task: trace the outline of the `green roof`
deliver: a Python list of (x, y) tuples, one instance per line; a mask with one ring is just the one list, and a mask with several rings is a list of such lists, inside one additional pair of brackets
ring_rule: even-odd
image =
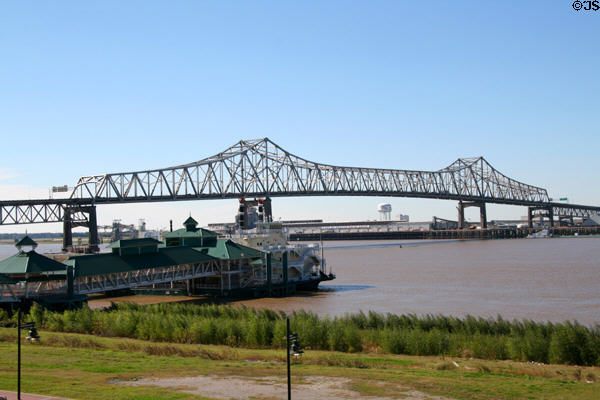
[(34, 246), (34, 247), (38, 245), (35, 241), (28, 236), (27, 235), (21, 239), (16, 243), (15, 242), (15, 246), (21, 247), (22, 246)]
[(184, 221), (183, 225), (185, 226), (192, 225), (194, 227), (196, 227), (198, 223), (197, 221), (190, 216)]
[(164, 234), (162, 238), (170, 238), (193, 237), (217, 237), (218, 235), (217, 233), (207, 229), (201, 228), (195, 228), (191, 231), (189, 231), (183, 228)]
[(253, 248), (239, 244), (229, 239), (217, 239), (216, 245), (211, 247), (193, 247), (197, 250), (216, 258), (223, 259), (237, 259), (256, 258), (260, 258), (263, 256), (263, 252)]
[(129, 248), (138, 247), (155, 246), (163, 243), (153, 238), (140, 238), (138, 239), (134, 239), (118, 240), (114, 242), (111, 242), (108, 248)]
[(0, 273), (9, 275), (12, 274), (38, 274), (56, 271), (66, 271), (66, 265), (37, 253), (33, 250), (28, 252), (20, 252), (4, 260), (0, 261)]
[(81, 277), (131, 271), (148, 268), (163, 267), (184, 264), (200, 263), (209, 261), (215, 258), (188, 247), (166, 247), (164, 248), (159, 248), (157, 253), (149, 253), (137, 255), (127, 255), (121, 256), (111, 253), (107, 253), (92, 255), (73, 256), (67, 262), (75, 267), (75, 277)]

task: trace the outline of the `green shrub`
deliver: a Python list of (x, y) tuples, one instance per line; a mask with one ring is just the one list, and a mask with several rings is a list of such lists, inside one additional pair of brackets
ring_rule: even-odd
[[(386, 352), (397, 354), (470, 356), (485, 359), (506, 359), (586, 365), (600, 365), (600, 326), (590, 327), (568, 322), (560, 324), (542, 323), (531, 321), (507, 321), (499, 317), (486, 319), (469, 316), (462, 318), (433, 315), (417, 316), (413, 314), (404, 315), (382, 314), (374, 312), (350, 314), (335, 318), (321, 317), (311, 312), (299, 311), (289, 316), (292, 332), (298, 333), (299, 340), (306, 349), (329, 350), (348, 352), (362, 351), (365, 346), (382, 348)], [(40, 328), (57, 331), (135, 338), (163, 342), (222, 344), (233, 346), (268, 347), (283, 348), (286, 341), (286, 313), (223, 305), (200, 305), (177, 303), (167, 303), (143, 306), (131, 303), (122, 303), (103, 310), (91, 310), (85, 307), (60, 313), (48, 311), (35, 304), (26, 318), (35, 321)], [(0, 319), (10, 324), (16, 324), (16, 316), (0, 310)]]

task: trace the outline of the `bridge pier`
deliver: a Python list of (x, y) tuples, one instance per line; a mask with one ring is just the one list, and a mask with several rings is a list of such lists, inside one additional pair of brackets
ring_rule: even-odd
[[(88, 247), (90, 252), (95, 252), (99, 251), (99, 239), (97, 223), (96, 208), (97, 207), (93, 206), (65, 206), (63, 210), (63, 244), (62, 249), (64, 252), (73, 251), (72, 229), (76, 227), (88, 227)], [(73, 213), (83, 213), (88, 215), (87, 221), (73, 221)]]
[(72, 213), (70, 207), (66, 206), (63, 211), (63, 232), (62, 251), (65, 252), (72, 250)]
[[(533, 229), (533, 219), (537, 216), (540, 218), (540, 225), (543, 226), (544, 224), (544, 218), (547, 217), (549, 221), (548, 223), (550, 228), (554, 228), (554, 211), (552, 206), (548, 207), (533, 207), (529, 206), (528, 209), (528, 227)], [(534, 211), (540, 211), (535, 216)]]
[(479, 207), (480, 211), (480, 227), (483, 229), (487, 228), (487, 223), (486, 202), (467, 202), (459, 201), (458, 210), (458, 229), (465, 229), (465, 224), (464, 209), (468, 207)]
[(486, 204), (482, 202), (479, 207), (480, 209), (480, 225), (481, 229), (486, 229), (487, 227), (487, 221)]

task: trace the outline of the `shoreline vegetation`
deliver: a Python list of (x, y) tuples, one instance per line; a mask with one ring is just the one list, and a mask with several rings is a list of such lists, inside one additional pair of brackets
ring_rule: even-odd
[[(367, 353), (420, 356), (435, 356), (469, 358), (488, 360), (506, 360), (552, 364), (566, 364), (582, 366), (600, 366), (600, 325), (589, 327), (573, 322), (556, 323), (512, 320), (475, 318), (471, 316), (463, 318), (434, 315), (423, 316), (384, 314), (374, 312), (346, 314), (342, 317), (321, 317), (305, 310), (289, 314), (292, 330), (298, 333), (299, 339), (305, 349), (355, 353)], [(116, 337), (185, 344), (224, 345), (232, 347), (262, 349), (282, 349), (285, 345), (285, 313), (226, 305), (201, 305), (174, 303), (144, 305), (121, 303), (102, 310), (91, 310), (86, 306), (80, 309), (54, 313), (34, 303), (25, 320), (33, 320), (40, 329), (57, 332), (89, 334), (106, 337)], [(0, 309), (0, 322), (16, 325), (16, 315), (10, 316)]]
[[(40, 331), (41, 340), (34, 343), (22, 343), (23, 360), (22, 389), (26, 392), (88, 400), (105, 399), (108, 392), (112, 400), (185, 399), (232, 398), (217, 388), (241, 382), (248, 388), (280, 386), (276, 393), (254, 395), (256, 399), (284, 398), (285, 394), (285, 349), (252, 349), (219, 345), (205, 345), (151, 342), (137, 339), (101, 337), (81, 334)], [(349, 398), (368, 398), (455, 399), (574, 399), (598, 399), (600, 368), (516, 362), (430, 356), (412, 356), (365, 353), (346, 353), (312, 350), (304, 353), (301, 358), (292, 360), (292, 395), (304, 392), (315, 381), (342, 382), (330, 395), (343, 391), (345, 395), (325, 397), (342, 400)], [(16, 391), (16, 328), (0, 328), (0, 389)], [(157, 383), (184, 378), (184, 383), (158, 387)], [(245, 397), (237, 391), (233, 397)]]

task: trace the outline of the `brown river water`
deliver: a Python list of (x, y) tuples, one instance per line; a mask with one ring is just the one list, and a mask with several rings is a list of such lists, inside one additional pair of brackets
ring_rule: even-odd
[[(325, 242), (325, 255), (328, 265), (337, 276), (336, 280), (321, 284), (322, 290), (314, 293), (302, 293), (288, 298), (268, 298), (238, 301), (233, 303), (250, 307), (289, 311), (304, 309), (323, 315), (335, 316), (359, 311), (403, 314), (408, 313), (492, 317), (499, 315), (506, 319), (527, 319), (556, 322), (574, 320), (587, 325), (600, 324), (600, 238), (569, 238), (426, 242), (422, 241), (340, 242)], [(0, 259), (15, 253), (14, 247), (1, 245)], [(40, 245), (39, 251), (57, 251), (59, 245)]]
[[(406, 313), (493, 317), (500, 315), (506, 319), (527, 319), (558, 322), (573, 319), (589, 326), (600, 322), (600, 238), (553, 238), (549, 239), (526, 239), (446, 242), (442, 243), (401, 241), (389, 246), (375, 247), (373, 242), (325, 242), (325, 257), (338, 279), (321, 284), (321, 292), (286, 298), (268, 298), (237, 302), (252, 307), (289, 311), (301, 309), (310, 310), (319, 314), (340, 315), (361, 310), (400, 314)], [(356, 246), (352, 247), (326, 249), (329, 246)]]

